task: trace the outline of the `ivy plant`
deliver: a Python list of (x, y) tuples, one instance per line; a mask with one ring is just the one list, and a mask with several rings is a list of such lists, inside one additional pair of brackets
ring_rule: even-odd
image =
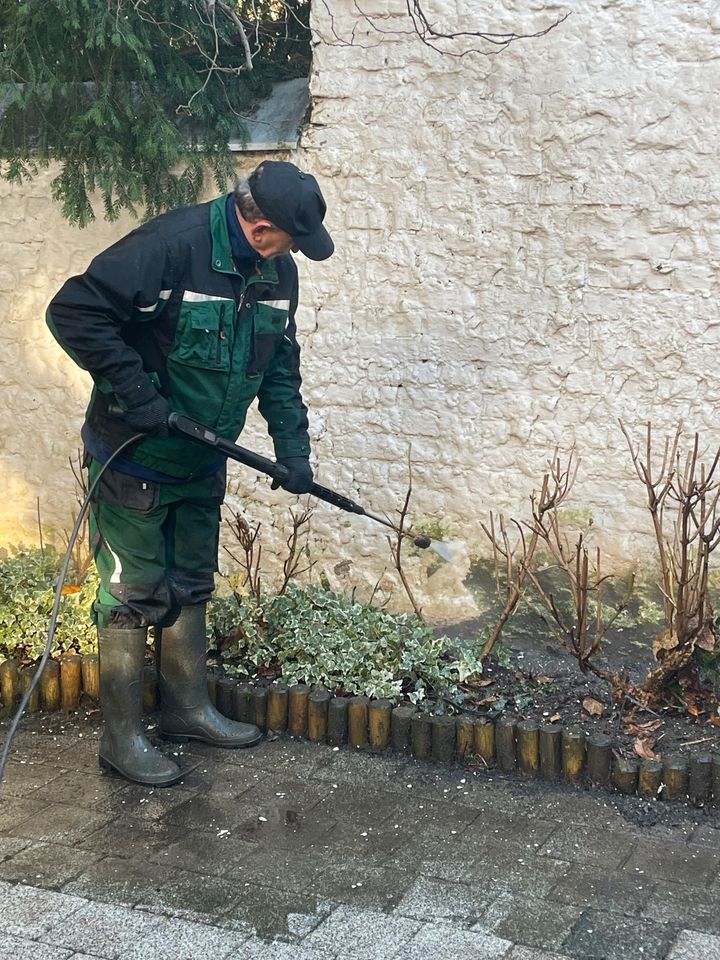
[[(52, 548), (13, 548), (0, 554), (0, 656), (15, 658), (22, 661), (34, 661), (42, 655), (46, 644), (49, 622), (55, 598), (56, 585), (62, 562), (62, 555)], [(64, 588), (53, 647), (55, 652), (74, 650), (81, 653), (92, 652), (96, 649), (95, 629), (91, 617), (91, 609), (97, 587), (96, 573), (90, 572), (81, 585), (71, 585)]]
[(242, 596), (231, 598), (220, 598), (210, 604), (211, 627), (226, 662), (238, 672), (254, 673), (257, 669), (274, 664), (285, 682), (319, 684), (333, 690), (397, 700), (404, 697), (416, 703), (428, 696), (441, 699), (457, 697), (459, 684), (482, 670), (478, 651), (454, 649), (453, 642), (410, 614), (392, 614), (323, 588), (290, 583), (284, 594), (265, 597), (260, 603)]

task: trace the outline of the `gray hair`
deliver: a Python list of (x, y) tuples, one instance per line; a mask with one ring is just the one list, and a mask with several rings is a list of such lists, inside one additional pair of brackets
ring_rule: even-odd
[(249, 185), (249, 179), (246, 177), (238, 180), (233, 192), (234, 198), (242, 216), (247, 222), (255, 222), (261, 220), (268, 219), (256, 204), (251, 192)]

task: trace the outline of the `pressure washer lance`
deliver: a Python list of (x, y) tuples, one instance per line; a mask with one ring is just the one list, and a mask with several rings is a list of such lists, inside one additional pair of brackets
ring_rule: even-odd
[[(83, 500), (71, 534), (56, 585), (54, 601), (49, 623), (45, 648), (30, 684), (24, 694), (8, 729), (0, 755), (0, 790), (2, 785), (12, 743), (21, 718), (41, 676), (51, 652), (59, 614), (63, 587), (77, 537), (95, 491), (104, 472), (121, 453), (144, 438), (144, 434), (138, 433), (128, 439), (117, 448), (103, 465)], [(287, 479), (288, 471), (284, 466), (218, 436), (207, 427), (174, 412), (169, 415), (168, 424), (171, 430), (187, 438), (217, 449), (228, 457), (267, 475), (281, 483)], [(347, 512), (365, 516), (398, 532), (396, 527), (388, 520), (368, 512), (363, 507), (346, 497), (314, 482), (310, 494)], [(446, 560), (452, 559), (448, 545), (433, 540), (425, 534), (416, 535), (403, 531), (403, 536), (411, 539), (418, 548), (432, 547)], [(111, 405), (110, 412), (121, 417), (123, 410)]]
[[(218, 450), (229, 458), (241, 463), (269, 476), (281, 484), (287, 479), (288, 471), (286, 467), (267, 458), (221, 437), (207, 427), (185, 416), (171, 411), (168, 418), (168, 425), (173, 432)], [(371, 513), (352, 500), (336, 492), (314, 482), (308, 494), (348, 512), (367, 517), (398, 532), (397, 528), (391, 521)], [(422, 549), (433, 547), (444, 557), (443, 544), (438, 544), (425, 534), (416, 535), (403, 531), (403, 536), (411, 539), (415, 546)]]

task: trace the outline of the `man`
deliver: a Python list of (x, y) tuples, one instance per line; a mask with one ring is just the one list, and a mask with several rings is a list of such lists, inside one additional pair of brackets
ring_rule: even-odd
[(168, 433), (168, 413), (173, 410), (201, 422), (223, 437), (234, 439), (241, 433), (249, 406), (256, 399), (273, 441), (277, 460), (288, 468), (287, 491), (306, 493), (313, 482), (306, 408), (302, 401), (295, 313), (298, 300), (297, 268), (289, 252), (299, 251), (315, 261), (330, 257), (334, 245), (322, 222), (327, 208), (315, 178), (287, 162), (265, 161), (228, 196), (158, 216), (97, 256), (83, 275), (69, 279), (48, 307), (48, 325), (61, 346), (95, 381), (82, 432), (91, 484), (113, 452), (136, 433), (147, 435), (114, 459), (101, 478), (91, 509), (90, 530), (100, 583), (95, 605), (105, 726), (100, 746), (100, 764), (138, 783), (167, 786), (183, 776), (179, 767), (150, 744), (141, 725), (142, 683), (147, 627), (153, 624), (158, 640), (162, 735), (173, 740), (197, 739), (221, 747), (250, 747), (262, 737), (257, 727), (228, 720), (212, 707), (207, 690), (205, 608), (214, 588), (221, 506), (225, 487), (225, 462), (214, 451)]

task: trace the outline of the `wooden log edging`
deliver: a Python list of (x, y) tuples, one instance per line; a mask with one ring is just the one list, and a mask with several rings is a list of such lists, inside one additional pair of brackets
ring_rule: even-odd
[[(243, 682), (209, 671), (207, 687), (220, 712), (233, 719), (257, 724), (271, 736), (287, 735), (340, 748), (346, 746), (379, 754), (403, 755), (440, 765), (471, 765), (484, 769), (496, 768), (507, 776), (535, 777), (666, 802), (681, 801), (700, 807), (709, 804), (720, 806), (720, 751), (695, 756), (669, 755), (659, 761), (621, 757), (613, 748), (613, 738), (603, 734), (586, 735), (579, 727), (517, 719), (503, 715), (495, 719), (488, 716), (431, 714), (406, 703), (394, 706), (391, 701), (360, 696), (332, 696), (328, 690), (303, 684), (287, 685), (280, 681), (268, 684)], [(98, 701), (100, 689), (98, 655), (67, 654), (48, 661), (29, 705), (29, 713), (77, 710), (83, 697)], [(11, 658), (0, 663), (0, 719), (12, 716), (34, 673), (34, 667), (22, 667)], [(148, 711), (157, 708), (157, 684), (154, 666), (145, 665), (144, 706)]]
[[(621, 758), (613, 749), (613, 737), (598, 733), (587, 735), (576, 726), (516, 719), (506, 716), (432, 715), (405, 703), (395, 706), (387, 700), (356, 696), (332, 696), (322, 687), (309, 693), (310, 711), (317, 696), (325, 723), (302, 734), (315, 742), (325, 742), (335, 747), (347, 746), (376, 753), (411, 756), (415, 759), (446, 766), (450, 764), (495, 768), (508, 775), (564, 781), (569, 784), (642, 797), (666, 800), (686, 800), (700, 806), (706, 803), (720, 804), (720, 754), (704, 754), (695, 758), (670, 757), (664, 762)], [(298, 692), (305, 696), (308, 688), (299, 684)], [(290, 686), (290, 700), (296, 694)]]

